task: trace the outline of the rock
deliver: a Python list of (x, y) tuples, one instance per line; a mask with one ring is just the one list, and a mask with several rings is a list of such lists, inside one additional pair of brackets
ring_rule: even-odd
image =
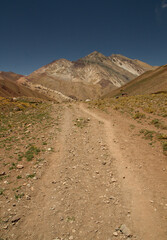
[(56, 181), (52, 181), (52, 184), (56, 184), (58, 182)]
[(117, 237), (118, 235), (118, 233), (117, 232), (113, 232), (113, 236)]
[(19, 216), (14, 216), (11, 220), (11, 222), (15, 224), (16, 223), (21, 219)]
[(0, 175), (1, 176), (3, 176), (7, 174), (5, 172), (1, 172)]
[(5, 230), (9, 228), (8, 227), (7, 225), (2, 228), (5, 229)]
[(128, 237), (132, 236), (131, 232), (128, 227), (124, 224), (122, 226), (121, 224), (120, 230), (122, 233)]
[(73, 240), (74, 238), (75, 237), (71, 236), (70, 235), (69, 240)]
[(25, 198), (26, 196), (26, 200), (31, 200), (31, 196), (27, 194), (26, 194)]
[(112, 177), (111, 182), (115, 183), (113, 182), (116, 182), (116, 180), (117, 179), (113, 178)]
[(22, 165), (18, 164), (17, 167), (17, 169), (23, 169), (25, 167)]

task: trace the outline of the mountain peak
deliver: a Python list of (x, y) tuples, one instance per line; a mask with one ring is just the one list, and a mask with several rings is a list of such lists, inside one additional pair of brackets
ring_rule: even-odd
[(95, 51), (91, 53), (85, 57), (83, 58), (86, 59), (98, 59), (100, 58), (103, 59), (101, 58), (106, 59), (106, 56), (105, 56), (101, 53), (97, 51)]

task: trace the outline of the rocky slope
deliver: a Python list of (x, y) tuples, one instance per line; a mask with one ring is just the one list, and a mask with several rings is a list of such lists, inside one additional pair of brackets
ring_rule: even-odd
[(19, 77), (23, 77), (23, 76), (12, 72), (0, 72), (0, 96), (3, 97), (16, 97), (23, 96), (30, 97), (41, 98), (47, 100), (51, 99), (50, 98), (46, 96), (46, 95), (29, 88), (28, 88), (25, 86), (19, 84), (18, 85), (17, 80), (21, 78)]
[(113, 91), (112, 91), (104, 96), (102, 97), (111, 97), (118, 96), (123, 93), (125, 93), (129, 95), (136, 95), (149, 94), (161, 92), (167, 92), (167, 65), (166, 65), (159, 67), (151, 71), (148, 71), (131, 81), (120, 88)]
[(13, 72), (8, 72), (0, 71), (0, 80), (9, 80), (16, 81), (21, 77), (23, 77), (23, 75), (17, 74)]
[(123, 85), (148, 70), (152, 70), (154, 68), (149, 65), (137, 60), (133, 60), (120, 55), (112, 55), (107, 57), (100, 53), (95, 51), (87, 56), (76, 61), (71, 62), (65, 59), (56, 60), (49, 64), (42, 67), (31, 74), (25, 78), (21, 79), (22, 83), (26, 81), (34, 84), (40, 84), (46, 87), (60, 92), (67, 96), (71, 97), (75, 99), (80, 99), (84, 100), (87, 98), (97, 98)]

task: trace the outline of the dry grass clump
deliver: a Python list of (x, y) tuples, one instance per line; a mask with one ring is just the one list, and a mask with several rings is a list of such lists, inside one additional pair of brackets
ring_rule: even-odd
[[(56, 119), (52, 117), (52, 105), (47, 102), (32, 98), (4, 98), (0, 97), (0, 182), (2, 189), (0, 192), (1, 197), (7, 197), (11, 198), (14, 194), (16, 200), (24, 198), (23, 190), (24, 186), (22, 184), (26, 182), (29, 178), (25, 177), (27, 172), (33, 176), (34, 172), (34, 166), (42, 165), (45, 160), (45, 155), (51, 148), (50, 144), (52, 140), (56, 135), (59, 129), (58, 127), (61, 115), (61, 109), (57, 104), (55, 107), (57, 115)], [(48, 131), (52, 131), (48, 134)]]
[(167, 117), (167, 94), (153, 94), (151, 95), (146, 95), (130, 96), (115, 98), (110, 98), (101, 100), (97, 100), (90, 103), (91, 106), (94, 106), (103, 110), (109, 107), (110, 107), (115, 110), (120, 110), (118, 111), (126, 112), (132, 115), (137, 111), (143, 113), (148, 113), (153, 114), (158, 116)]
[(161, 143), (164, 154), (166, 155), (167, 150), (166, 149), (166, 137), (167, 124), (165, 123), (167, 116), (167, 93), (163, 93), (159, 94), (144, 95), (132, 96), (126, 96), (114, 98), (103, 99), (90, 102), (89, 105), (91, 107), (98, 108), (106, 112), (111, 112), (108, 110), (112, 109), (120, 112), (129, 116), (133, 119), (142, 124), (148, 125), (148, 129), (141, 129), (140, 134), (144, 135), (144, 139), (152, 141), (153, 139), (156, 141), (160, 141)]

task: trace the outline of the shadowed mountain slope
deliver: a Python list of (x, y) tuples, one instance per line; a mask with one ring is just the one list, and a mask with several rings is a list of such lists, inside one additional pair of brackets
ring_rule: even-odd
[(17, 80), (23, 76), (15, 73), (9, 72), (0, 72), (0, 96), (3, 97), (17, 97), (22, 96), (31, 97), (40, 98), (48, 100), (49, 98), (46, 96), (30, 89), (17, 83)]

